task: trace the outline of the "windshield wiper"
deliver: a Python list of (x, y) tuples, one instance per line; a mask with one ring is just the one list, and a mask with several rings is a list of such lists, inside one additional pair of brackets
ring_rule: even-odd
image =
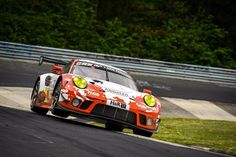
[(105, 68), (106, 74), (106, 81), (109, 81), (108, 72), (107, 68)]

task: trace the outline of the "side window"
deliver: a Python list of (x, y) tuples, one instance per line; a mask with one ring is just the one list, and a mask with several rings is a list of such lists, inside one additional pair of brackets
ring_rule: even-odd
[(72, 64), (72, 61), (68, 63), (68, 65), (67, 63), (63, 69), (62, 74), (67, 73), (68, 73)]

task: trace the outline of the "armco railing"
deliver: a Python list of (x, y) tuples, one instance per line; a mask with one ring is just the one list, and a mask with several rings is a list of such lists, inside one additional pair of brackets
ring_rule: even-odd
[(126, 57), (113, 55), (103, 54), (81, 51), (63, 49), (47, 47), (21, 44), (8, 42), (0, 41), (0, 56), (3, 57), (22, 59), (31, 60), (39, 60), (39, 56), (43, 55), (49, 57), (66, 60), (69, 60), (76, 57), (80, 58), (93, 60), (104, 63), (112, 65), (118, 67), (127, 71), (136, 72), (147, 74), (155, 74), (168, 77), (174, 77), (179, 78), (199, 80), (212, 82), (225, 83), (236, 85), (236, 70), (220, 68), (201, 66), (175, 63), (167, 62), (145, 59), (134, 58), (130, 57)]

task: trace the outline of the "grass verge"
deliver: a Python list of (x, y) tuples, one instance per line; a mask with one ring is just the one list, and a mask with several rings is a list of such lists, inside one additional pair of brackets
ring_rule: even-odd
[[(236, 122), (206, 120), (190, 119), (174, 118), (162, 118), (161, 124), (159, 130), (160, 130), (158, 134), (155, 134), (151, 137), (160, 140), (167, 141), (177, 143), (190, 146), (202, 147), (207, 148), (212, 151), (223, 153), (231, 155), (236, 156)], [(124, 132), (128, 133), (132, 133), (131, 129), (125, 129)], [(96, 125), (104, 127), (104, 125), (96, 123)]]

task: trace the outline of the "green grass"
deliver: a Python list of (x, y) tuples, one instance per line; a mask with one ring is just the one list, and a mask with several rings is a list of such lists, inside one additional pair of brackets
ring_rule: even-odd
[[(205, 147), (210, 149), (212, 151), (224, 153), (236, 156), (236, 122), (221, 121), (207, 120), (189, 119), (173, 118), (162, 118), (161, 124), (159, 129), (159, 133), (152, 136), (152, 138), (181, 144), (191, 146)], [(132, 130), (126, 129), (123, 131), (127, 133), (132, 133)], [(104, 127), (104, 125), (96, 123), (96, 125)]]

